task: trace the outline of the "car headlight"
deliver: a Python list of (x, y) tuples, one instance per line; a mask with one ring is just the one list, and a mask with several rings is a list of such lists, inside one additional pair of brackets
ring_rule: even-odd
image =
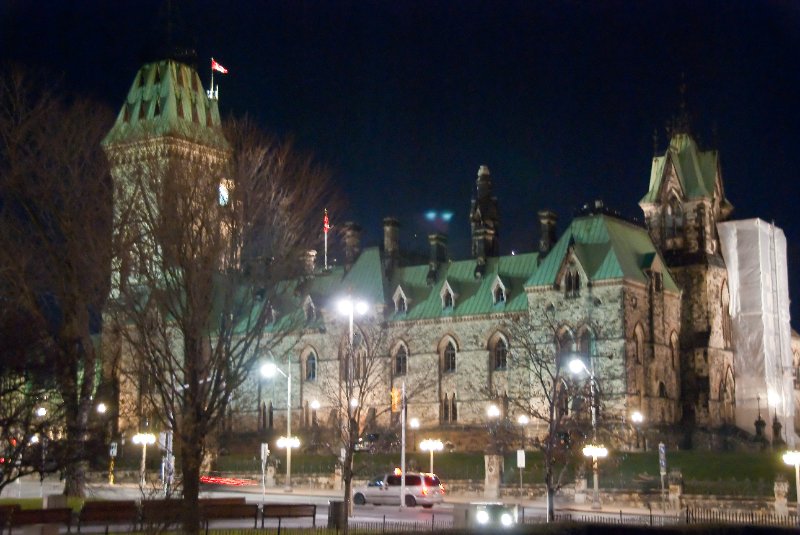
[(479, 524), (486, 524), (488, 523), (490, 518), (489, 513), (485, 510), (479, 510), (476, 514), (476, 519)]
[(501, 522), (503, 526), (507, 527), (512, 525), (513, 524), (513, 520), (512, 516), (508, 513), (504, 513), (501, 517)]

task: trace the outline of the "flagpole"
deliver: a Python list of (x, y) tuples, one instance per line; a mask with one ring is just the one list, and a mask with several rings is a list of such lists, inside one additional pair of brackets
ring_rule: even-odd
[(214, 60), (212, 56), (211, 61), (212, 59), (211, 66), (211, 87), (210, 85), (211, 95), (215, 94), (214, 93), (214, 67), (213, 69)]

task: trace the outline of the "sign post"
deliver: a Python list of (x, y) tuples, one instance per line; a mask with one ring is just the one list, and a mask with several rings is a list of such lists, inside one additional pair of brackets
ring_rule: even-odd
[(659, 456), (659, 465), (661, 481), (662, 508), (665, 512), (665, 479), (667, 472), (666, 445), (661, 441), (658, 446)]
[(525, 467), (525, 450), (517, 450), (517, 466), (519, 470), (520, 480), (520, 497), (523, 493), (523, 470)]
[(109, 445), (109, 458), (110, 456), (109, 465), (108, 480), (110, 485), (114, 485), (114, 468), (115, 458), (117, 455), (117, 442), (113, 441)]
[(269, 452), (268, 443), (261, 443), (260, 448), (261, 469), (262, 473), (262, 502), (265, 502), (266, 486), (265, 473), (267, 458), (268, 460)]

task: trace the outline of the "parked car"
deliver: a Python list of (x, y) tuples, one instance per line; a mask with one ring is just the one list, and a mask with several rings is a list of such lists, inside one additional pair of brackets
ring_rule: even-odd
[[(430, 508), (437, 504), (442, 503), (445, 492), (444, 486), (440, 480), (435, 474), (429, 473), (407, 472), (405, 476), (405, 505), (410, 508), (419, 504), (425, 508)], [(401, 477), (399, 470), (392, 473), (377, 477), (371, 481), (366, 486), (355, 488), (353, 498), (353, 502), (359, 506), (367, 503), (378, 504), (400, 504)]]

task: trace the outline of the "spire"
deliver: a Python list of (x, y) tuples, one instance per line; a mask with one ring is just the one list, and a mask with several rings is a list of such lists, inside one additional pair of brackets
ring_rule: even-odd
[(681, 72), (681, 81), (679, 86), (680, 100), (678, 112), (672, 118), (668, 123), (666, 128), (668, 136), (671, 138), (678, 134), (692, 134), (691, 129), (691, 116), (688, 110), (687, 87), (685, 79), (685, 74)]
[(480, 165), (476, 181), (476, 193), (471, 202), (470, 219), (472, 238), (472, 254), (474, 258), (483, 259), (488, 256), (499, 256), (498, 240), (499, 214), (497, 203), (497, 198), (492, 195), (492, 178), (488, 166)]

